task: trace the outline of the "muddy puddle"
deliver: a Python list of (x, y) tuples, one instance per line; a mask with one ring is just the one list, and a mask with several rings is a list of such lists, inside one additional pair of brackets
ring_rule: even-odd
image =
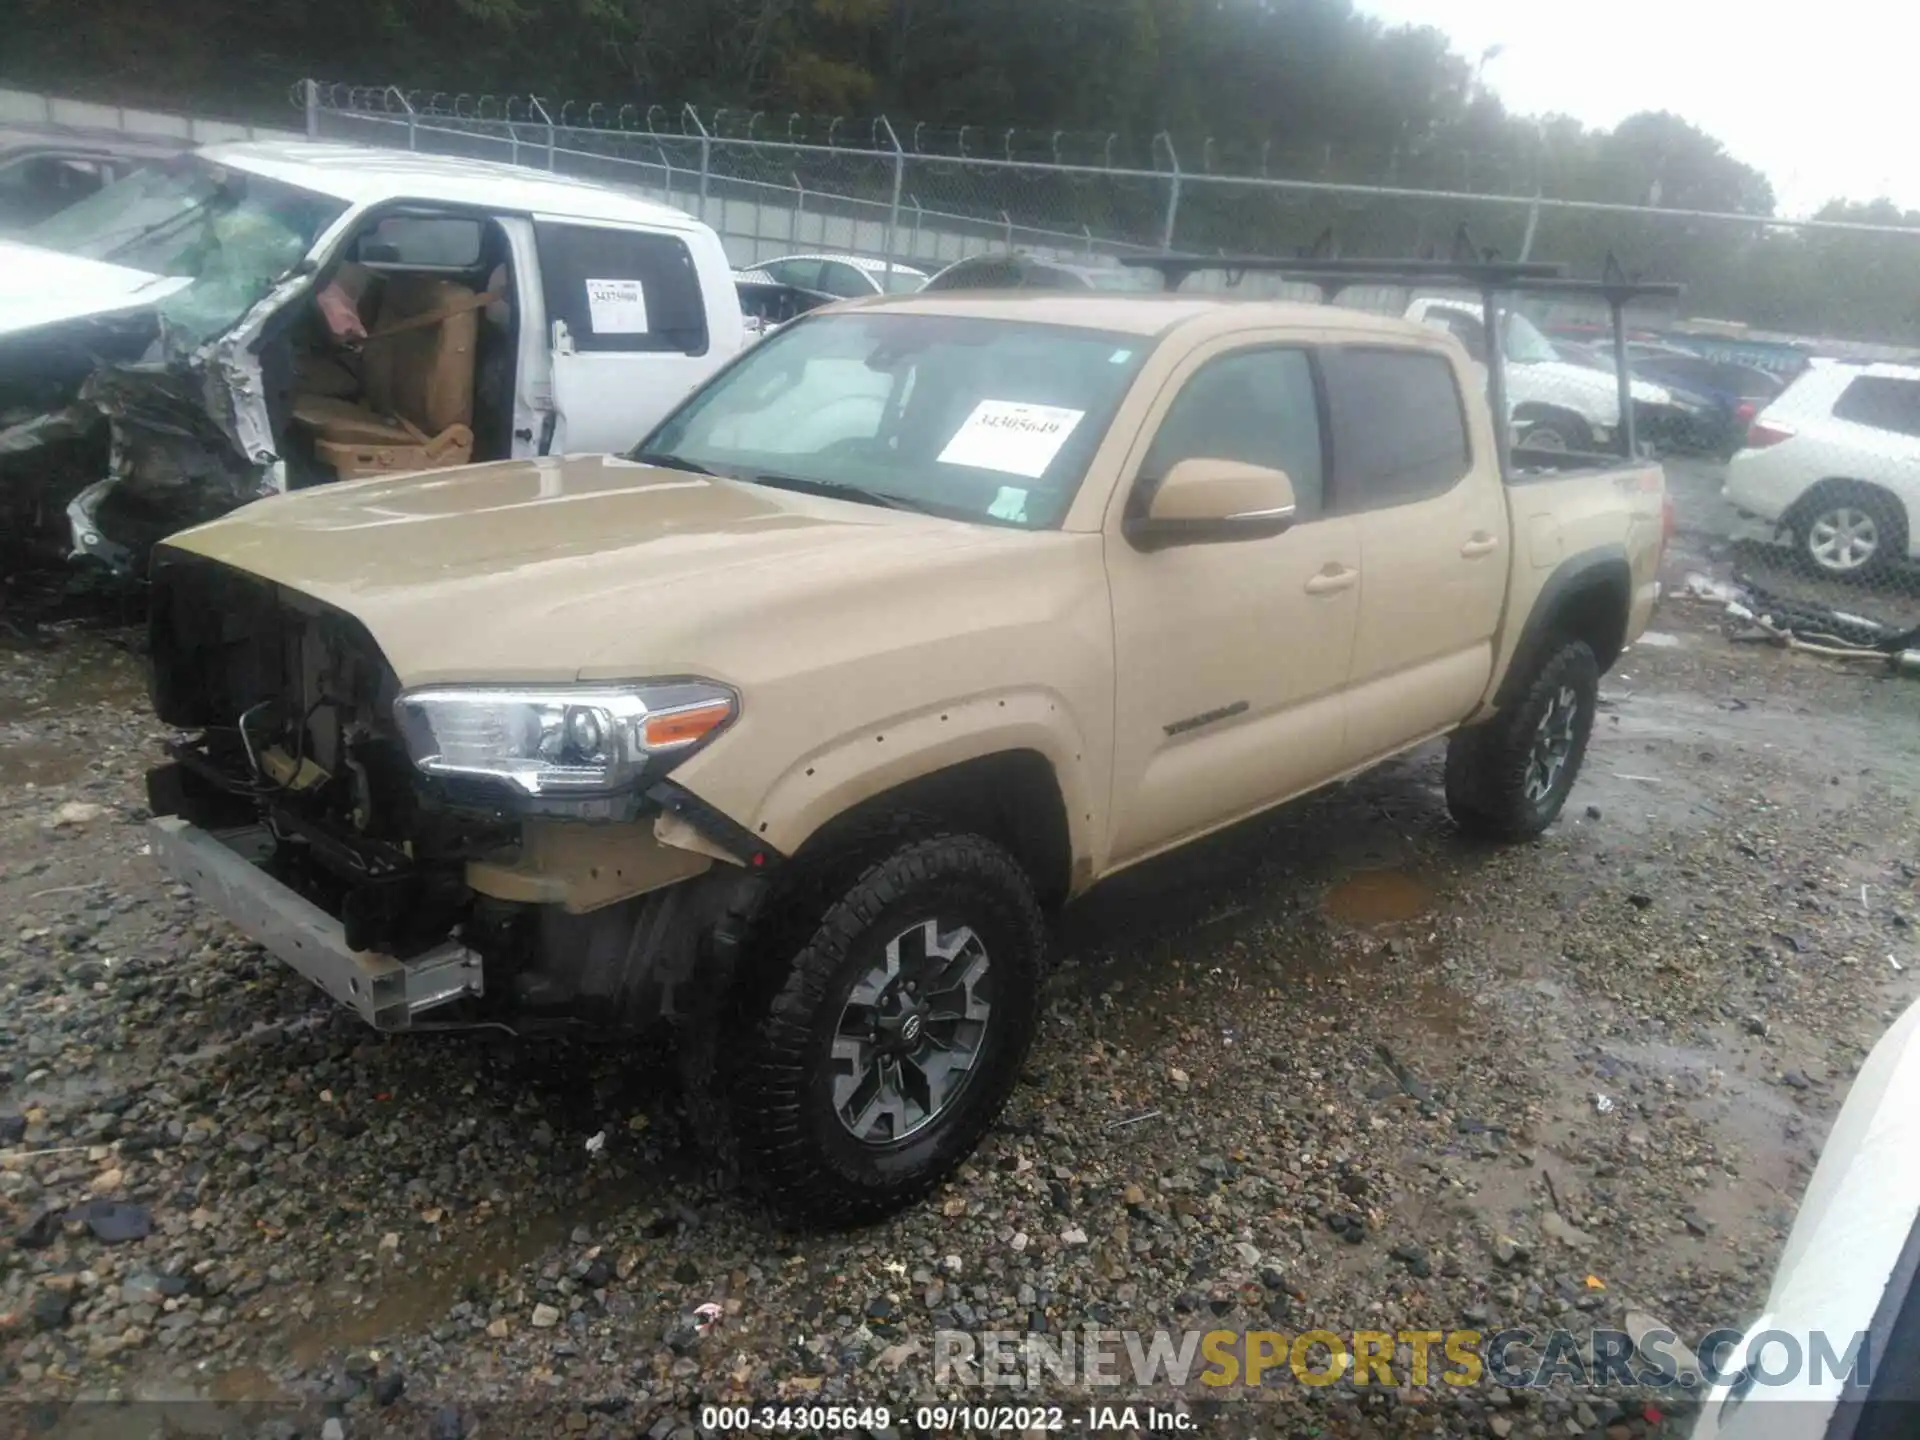
[(1430, 913), (1435, 908), (1436, 898), (1432, 887), (1411, 876), (1394, 870), (1374, 870), (1361, 872), (1331, 886), (1321, 904), (1328, 919), (1340, 924), (1362, 929), (1374, 929), (1405, 924)]
[[(629, 1211), (658, 1210), (664, 1198), (691, 1178), (654, 1166), (600, 1187), (576, 1202), (530, 1215), (501, 1215), (439, 1243), (420, 1236), (410, 1238), (408, 1264), (371, 1286), (323, 1290), (318, 1294), (315, 1315), (290, 1325), (282, 1345), (288, 1358), (304, 1368), (332, 1352), (366, 1348), (385, 1340), (432, 1330), (461, 1300), (485, 1293), (524, 1267), (565, 1248), (577, 1226), (599, 1233)], [(678, 1223), (670, 1217), (655, 1222), (664, 1234), (675, 1232)]]

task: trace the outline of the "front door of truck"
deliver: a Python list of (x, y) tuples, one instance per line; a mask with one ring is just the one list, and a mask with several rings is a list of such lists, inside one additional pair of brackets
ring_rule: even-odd
[(1462, 720), (1475, 709), (1489, 684), (1511, 553), (1505, 497), (1488, 435), (1477, 435), (1468, 422), (1467, 395), (1453, 361), (1444, 350), (1330, 345), (1320, 352), (1330, 428), (1331, 509), (1355, 523), (1367, 579), (1362, 589), (1349, 690), (1347, 765), (1362, 764)]
[(1313, 360), (1298, 344), (1251, 345), (1241, 335), (1198, 352), (1168, 381), (1130, 458), (1125, 506), (1144, 507), (1157, 480), (1178, 460), (1201, 457), (1237, 460), (1285, 470), (1295, 485), (1298, 520), (1286, 533), (1267, 539), (1184, 546), (1142, 553), (1120, 535), (1121, 508), (1109, 515), (1108, 562), (1115, 626), (1116, 724), (1110, 864), (1123, 864), (1263, 808), (1336, 774), (1344, 740), (1346, 683), (1359, 612), (1360, 551), (1356, 521), (1326, 513), (1324, 450)]
[(534, 222), (551, 366), (552, 412), (541, 453), (623, 452), (633, 447), (718, 364), (698, 269), (686, 241), (671, 232), (538, 217)]

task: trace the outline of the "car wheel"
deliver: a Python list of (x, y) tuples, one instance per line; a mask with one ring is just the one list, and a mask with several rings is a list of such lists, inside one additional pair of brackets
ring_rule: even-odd
[(1597, 708), (1599, 668), (1591, 647), (1577, 639), (1554, 645), (1519, 698), (1487, 723), (1456, 732), (1450, 740), (1444, 776), (1449, 812), (1463, 831), (1481, 838), (1510, 841), (1536, 837), (1560, 814), (1583, 763)]
[(948, 835), (906, 843), (872, 864), (831, 904), (793, 958), (743, 995), (721, 1036), (713, 1082), (725, 1086), (730, 1155), (745, 1180), (785, 1218), (806, 1225), (846, 1226), (878, 1219), (923, 1197), (969, 1155), (1002, 1109), (1033, 1039), (1044, 956), (1044, 927), (1030, 883), (1011, 855), (978, 835)]
[(1905, 550), (1905, 526), (1896, 504), (1885, 496), (1862, 487), (1831, 488), (1805, 510), (1797, 530), (1801, 552), (1820, 575), (1837, 579), (1863, 579), (1885, 572)]
[(1592, 449), (1591, 437), (1583, 423), (1569, 416), (1552, 416), (1531, 423), (1522, 431), (1519, 440), (1522, 448), (1558, 453), (1567, 452), (1583, 452)]

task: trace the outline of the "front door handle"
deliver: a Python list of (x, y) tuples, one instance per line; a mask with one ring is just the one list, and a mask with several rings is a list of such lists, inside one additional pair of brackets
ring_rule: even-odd
[(1495, 552), (1499, 545), (1499, 539), (1480, 531), (1461, 545), (1460, 554), (1465, 558), (1479, 558)]
[(1304, 587), (1306, 593), (1313, 595), (1326, 595), (1346, 590), (1358, 581), (1360, 572), (1355, 568), (1340, 567), (1334, 562), (1321, 572), (1308, 579)]

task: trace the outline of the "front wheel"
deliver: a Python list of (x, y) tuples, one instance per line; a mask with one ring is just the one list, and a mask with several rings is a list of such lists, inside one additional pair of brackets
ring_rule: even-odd
[(1599, 666), (1588, 644), (1572, 639), (1550, 648), (1529, 685), (1516, 700), (1487, 723), (1454, 733), (1449, 743), (1445, 776), (1448, 810), (1464, 832), (1488, 839), (1519, 840), (1538, 836), (1559, 815), (1581, 768), (1597, 710)]
[(744, 1176), (782, 1215), (804, 1224), (845, 1226), (877, 1219), (920, 1199), (964, 1161), (1003, 1108), (1035, 1034), (1045, 930), (1029, 881), (1011, 855), (979, 836), (949, 835), (908, 842), (872, 865), (827, 910), (809, 940), (757, 995), (744, 995), (725, 1036), (714, 1082), (725, 1086), (732, 1147)]

